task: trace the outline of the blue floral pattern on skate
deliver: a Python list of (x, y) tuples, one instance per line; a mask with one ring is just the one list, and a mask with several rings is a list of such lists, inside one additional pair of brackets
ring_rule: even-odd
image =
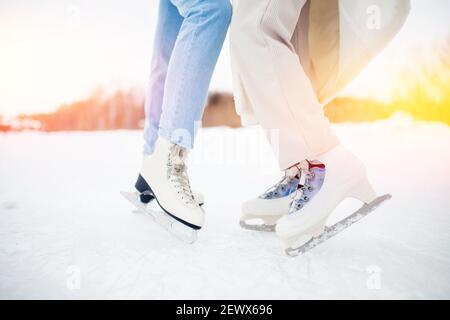
[(290, 195), (296, 191), (298, 189), (299, 181), (298, 177), (293, 177), (285, 176), (282, 180), (272, 187), (259, 197), (259, 198), (268, 200), (272, 199), (276, 199), (286, 197)]
[(325, 167), (323, 165), (319, 166), (313, 166), (306, 172), (306, 176), (304, 185), (301, 189), (301, 191), (293, 200), (290, 207), (289, 214), (295, 213), (302, 209), (320, 190), (324, 182), (326, 171)]

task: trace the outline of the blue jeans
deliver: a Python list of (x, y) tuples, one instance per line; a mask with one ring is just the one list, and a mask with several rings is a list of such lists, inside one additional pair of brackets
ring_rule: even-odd
[(144, 154), (152, 154), (156, 140), (160, 137), (187, 148), (192, 148), (196, 130), (201, 120), (212, 74), (225, 38), (231, 19), (232, 10), (230, 0), (160, 0), (158, 24), (154, 44), (154, 51), (152, 60), (150, 82), (146, 92), (145, 105)]

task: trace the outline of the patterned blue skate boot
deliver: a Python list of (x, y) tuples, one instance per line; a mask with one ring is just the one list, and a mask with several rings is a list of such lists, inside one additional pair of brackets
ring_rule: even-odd
[[(292, 197), (301, 186), (299, 185), (300, 179), (300, 171), (296, 168), (286, 170), (284, 177), (278, 183), (256, 198), (250, 200), (243, 203), (242, 208), (242, 214), (240, 220), (241, 227), (248, 230), (259, 231), (274, 232), (277, 221), (284, 215), (288, 213)], [(258, 223), (261, 219), (263, 223)], [(252, 223), (254, 221), (257, 223)]]

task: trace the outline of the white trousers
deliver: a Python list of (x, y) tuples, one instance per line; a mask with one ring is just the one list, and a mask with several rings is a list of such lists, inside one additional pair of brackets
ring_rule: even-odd
[(277, 139), (269, 139), (278, 159), (281, 169), (286, 169), (305, 159), (311, 160), (335, 147), (339, 142), (331, 130), (328, 119), (324, 115), (323, 106), (318, 100), (312, 85), (302, 66), (298, 55), (294, 49), (298, 37), (295, 33), (301, 11), (307, 0), (233, 0), (233, 15), (230, 32), (232, 66), (235, 100), (238, 112), (241, 116), (244, 124), (260, 124), (265, 130), (278, 132)]

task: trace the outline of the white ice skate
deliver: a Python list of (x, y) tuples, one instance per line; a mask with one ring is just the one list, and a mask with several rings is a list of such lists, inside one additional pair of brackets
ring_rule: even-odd
[[(136, 192), (132, 192), (130, 193), (136, 194), (137, 193), (139, 196), (139, 200), (144, 204), (149, 205), (152, 203), (156, 202), (155, 198), (153, 194), (150, 190), (147, 189), (145, 180), (144, 180), (140, 174), (139, 175), (135, 184)], [(205, 199), (203, 195), (199, 192), (193, 190), (193, 195), (196, 202), (199, 206), (203, 206), (205, 203)], [(125, 193), (129, 193), (131, 192), (121, 192), (122, 194)]]
[[(187, 154), (187, 150), (180, 146), (171, 143), (163, 139), (159, 139), (156, 144), (155, 149), (153, 154), (149, 156), (144, 156), (142, 169), (136, 185), (137, 192), (122, 192), (123, 196), (139, 209), (153, 217), (156, 222), (185, 242), (192, 243), (197, 239), (197, 231), (203, 226), (204, 218), (204, 213), (198, 202), (203, 199), (195, 198), (190, 187), (185, 161)], [(157, 203), (161, 210), (157, 210), (155, 202)]]
[[(299, 183), (299, 172), (295, 167), (294, 170), (285, 170), (285, 176), (275, 185), (258, 197), (250, 200), (243, 203), (242, 208), (242, 214), (240, 220), (241, 227), (248, 230), (259, 231), (274, 232), (277, 221), (284, 215), (288, 213), (290, 205), (292, 201), (292, 196), (300, 186)], [(251, 223), (254, 221), (260, 221), (261, 219), (263, 223)]]
[[(291, 204), (289, 213), (278, 221), (276, 228), (277, 235), (284, 241), (287, 255), (294, 256), (306, 252), (345, 229), (365, 216), (386, 200), (390, 199), (391, 195), (377, 196), (367, 178), (365, 168), (361, 161), (350, 152), (342, 146), (338, 146), (329, 152), (308, 163), (307, 168), (301, 169), (305, 178), (304, 185), (295, 197)], [(362, 207), (351, 215), (330, 227), (326, 227), (327, 220), (333, 211), (342, 201), (349, 197), (357, 199), (365, 203)]]

